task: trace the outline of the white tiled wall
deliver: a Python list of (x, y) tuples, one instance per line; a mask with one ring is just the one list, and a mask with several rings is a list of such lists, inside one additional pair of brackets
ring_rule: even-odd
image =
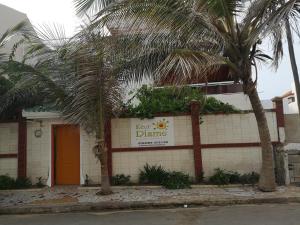
[[(18, 123), (0, 123), (0, 154), (17, 154), (18, 152)], [(0, 161), (0, 175), (8, 175), (15, 178), (17, 177), (17, 158), (1, 158)]]
[(0, 175), (7, 175), (11, 177), (16, 178), (17, 176), (17, 158), (1, 158), (0, 161)]
[[(51, 128), (53, 124), (59, 124), (64, 122), (58, 120), (48, 119), (44, 119), (41, 124), (39, 121), (27, 121), (27, 176), (31, 179), (33, 183), (37, 182), (37, 178), (40, 177), (49, 185), (51, 184), (51, 134)], [(40, 129), (42, 130), (42, 137), (35, 137), (35, 131)]]
[[(124, 174), (131, 175), (133, 181), (137, 181), (139, 172), (146, 163), (153, 165), (161, 165), (167, 169), (182, 171), (194, 176), (194, 163), (193, 150), (181, 149), (183, 150), (167, 150), (151, 151), (129, 152), (117, 152), (113, 153), (113, 174)], [(206, 115), (202, 117), (203, 122), (201, 125), (201, 144), (243, 143), (254, 142), (259, 142), (256, 121), (253, 113), (246, 114), (216, 115)], [(51, 168), (51, 126), (54, 124), (65, 124), (66, 122), (60, 120), (50, 119), (45, 119), (42, 123), (35, 121), (28, 121), (27, 126), (27, 174), (35, 183), (37, 177), (42, 177), (50, 186)], [(210, 176), (213, 172), (215, 168), (221, 168), (243, 172), (259, 171), (261, 163), (261, 152), (260, 148), (252, 147), (246, 148), (202, 149), (202, 157), (205, 176)], [(84, 183), (85, 175), (88, 175), (91, 183), (100, 183), (101, 174), (100, 163), (95, 157), (92, 149), (95, 143), (94, 135), (89, 135), (82, 129), (80, 130), (81, 170), (81, 184)], [(123, 148), (130, 147), (130, 119), (112, 119), (112, 148)], [(174, 127), (175, 145), (193, 145), (192, 134), (191, 120), (190, 116), (179, 116), (174, 118)], [(17, 153), (17, 138), (18, 124), (0, 124), (0, 153)], [(8, 174), (15, 177), (17, 174), (17, 159), (0, 159), (0, 174)], [(275, 113), (267, 112), (267, 117), (272, 139), (272, 141), (278, 141)], [(35, 137), (34, 132), (38, 129), (42, 129), (42, 138)]]
[[(249, 113), (245, 114), (211, 115), (206, 115), (202, 117), (202, 124), (200, 125), (201, 135), (201, 144), (211, 144), (234, 143), (247, 143), (260, 142), (257, 125), (255, 117), (253, 113)], [(276, 118), (276, 114), (272, 112), (267, 112), (266, 114), (272, 141), (278, 141), (278, 136)]]
[(151, 151), (129, 152), (117, 152), (113, 153), (112, 161), (113, 167), (113, 175), (120, 174), (130, 175), (133, 182), (137, 182), (140, 169), (142, 169), (147, 162), (150, 165), (160, 165), (168, 170), (172, 170), (181, 171), (187, 173), (194, 178), (194, 165), (193, 150), (188, 150), (184, 149), (182, 150), (167, 150)]
[(80, 131), (80, 139), (81, 137), (80, 143), (81, 155), (80, 153), (81, 163), (81, 184), (84, 184), (84, 180), (86, 179), (86, 175), (88, 175), (89, 182), (92, 184), (98, 184), (102, 182), (100, 182), (101, 176), (100, 161), (96, 158), (92, 150), (95, 144), (95, 137), (92, 135), (88, 135), (82, 128)]
[(112, 119), (111, 125), (112, 147), (113, 148), (126, 148), (130, 147), (131, 136), (130, 131), (130, 119), (124, 118), (126, 119)]
[(0, 123), (0, 154), (4, 154), (8, 153), (10, 154), (19, 152), (18, 151), (18, 123)]
[(246, 148), (218, 148), (202, 149), (202, 156), (204, 175), (206, 177), (213, 175), (215, 169), (218, 168), (229, 170), (237, 171), (241, 173), (246, 173), (254, 171), (259, 173), (261, 166), (261, 147), (248, 147)]
[(191, 116), (176, 116), (178, 117), (174, 117), (174, 131), (175, 141), (175, 145), (193, 145), (192, 129)]

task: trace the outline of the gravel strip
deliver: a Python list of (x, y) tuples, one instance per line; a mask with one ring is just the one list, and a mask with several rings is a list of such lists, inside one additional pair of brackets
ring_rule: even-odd
[(193, 200), (197, 199), (202, 200), (213, 199), (211, 200), (228, 199), (261, 198), (288, 197), (292, 196), (295, 197), (300, 197), (300, 188), (292, 186), (288, 187), (279, 187), (276, 192), (268, 193), (259, 192), (256, 187), (251, 187), (247, 186), (243, 187), (195, 187), (190, 189), (174, 190), (169, 190), (162, 188), (138, 187), (114, 188), (114, 194), (106, 196), (95, 195), (99, 191), (96, 189), (89, 189), (79, 188), (75, 186), (61, 186), (63, 187), (45, 188), (34, 191), (30, 191), (26, 190), (22, 191), (0, 191), (0, 207), (24, 206), (37, 204), (37, 202), (43, 202), (43, 204), (58, 202), (58, 204), (65, 199), (69, 199), (73, 202), (84, 203), (118, 202), (130, 202), (153, 201), (189, 200)]

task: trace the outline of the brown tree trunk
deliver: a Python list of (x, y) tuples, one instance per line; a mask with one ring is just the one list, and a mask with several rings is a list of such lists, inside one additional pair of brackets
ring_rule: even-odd
[(294, 80), (296, 92), (298, 109), (298, 113), (300, 116), (300, 86), (299, 75), (296, 60), (293, 43), (292, 33), (290, 25), (289, 20), (286, 20), (285, 26), (286, 28), (287, 40), (289, 52), (291, 66), (292, 68)]
[(104, 147), (101, 151), (100, 153), (100, 157), (101, 169), (101, 190), (100, 194), (105, 195), (111, 194), (112, 192), (111, 188), (109, 175), (108, 170), (108, 150), (105, 144), (106, 143), (103, 143)]
[(244, 85), (244, 91), (248, 94), (257, 122), (262, 152), (262, 166), (260, 174), (259, 187), (260, 191), (275, 191), (276, 187), (275, 178), (274, 164), (273, 155), (273, 146), (272, 146), (270, 134), (264, 110), (258, 95), (257, 90), (254, 83), (251, 81)]
[(102, 98), (103, 95), (100, 92), (99, 96), (99, 100), (97, 112), (98, 117), (99, 115), (98, 128), (97, 143), (99, 150), (99, 158), (101, 166), (101, 190), (98, 194), (104, 195), (108, 195), (112, 193), (110, 182), (110, 180), (108, 170), (108, 150), (107, 145), (105, 141), (105, 119)]

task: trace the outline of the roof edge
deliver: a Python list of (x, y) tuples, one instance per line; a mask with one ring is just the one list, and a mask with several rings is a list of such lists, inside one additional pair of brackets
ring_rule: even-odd
[(0, 6), (2, 6), (9, 9), (9, 10), (25, 15), (27, 18), (27, 14), (23, 12), (11, 7), (4, 4), (0, 3)]
[(27, 119), (50, 119), (59, 118), (61, 117), (61, 113), (57, 112), (28, 112), (24, 110), (22, 112), (22, 116)]

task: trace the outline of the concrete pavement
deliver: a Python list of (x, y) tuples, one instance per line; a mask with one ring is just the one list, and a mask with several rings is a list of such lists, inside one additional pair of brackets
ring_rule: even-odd
[(195, 208), (184, 208), (157, 210), (147, 210), (125, 211), (112, 212), (90, 213), (53, 214), (47, 214), (41, 215), (37, 214), (33, 215), (6, 215), (0, 216), (0, 224), (4, 225), (87, 225), (97, 224), (98, 225), (152, 225), (300, 225), (300, 204), (268, 204), (266, 205), (253, 205), (219, 206)]
[(99, 188), (94, 189), (77, 187), (61, 187), (47, 188), (39, 190), (22, 190), (0, 191), (0, 214), (22, 214), (45, 213), (97, 212), (111, 210), (118, 210), (160, 208), (172, 208), (181, 207), (185, 204), (192, 206), (219, 206), (241, 204), (261, 204), (268, 203), (272, 204), (279, 203), (300, 203), (300, 191), (299, 187), (292, 186), (286, 187), (278, 187), (276, 192), (265, 193), (258, 191), (256, 187), (244, 186), (226, 186), (222, 187), (204, 186), (196, 186), (191, 189), (173, 190), (169, 190), (159, 187), (145, 187), (122, 187), (118, 188), (114, 187), (114, 192), (112, 195), (104, 196), (95, 195)]

